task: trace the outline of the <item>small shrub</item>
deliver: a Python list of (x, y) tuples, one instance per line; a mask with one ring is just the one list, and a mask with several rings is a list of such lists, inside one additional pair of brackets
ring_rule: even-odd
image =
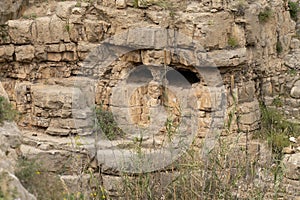
[(11, 104), (9, 103), (7, 99), (2, 96), (0, 96), (0, 124), (1, 124), (5, 121), (12, 121), (16, 119), (17, 119), (18, 113), (13, 109)]
[(81, 7), (81, 2), (77, 2), (75, 6), (76, 7)]
[(283, 105), (283, 103), (280, 97), (278, 96), (275, 98), (274, 99), (272, 103), (272, 105), (276, 106), (277, 107), (282, 107)]
[(296, 21), (297, 21), (297, 16), (299, 9), (299, 4), (300, 3), (296, 2), (289, 1), (288, 3), (290, 15), (293, 20)]
[(67, 23), (65, 26), (65, 29), (69, 34), (70, 30), (70, 25)]
[(238, 46), (238, 42), (236, 38), (232, 37), (231, 36), (228, 40), (228, 45), (232, 48), (234, 48)]
[(26, 19), (36, 19), (37, 18), (37, 14), (36, 13), (32, 13), (28, 15), (24, 15), (23, 18)]
[(278, 40), (276, 44), (276, 50), (278, 54), (282, 53), (283, 50), (282, 43)]
[(288, 74), (292, 76), (296, 76), (297, 74), (297, 70), (295, 69), (289, 69), (288, 72)]
[(113, 115), (110, 111), (106, 110), (101, 106), (97, 108), (96, 107), (95, 112), (97, 120), (96, 129), (101, 129), (101, 130), (109, 140), (114, 140), (121, 137), (125, 135), (125, 133), (119, 128), (117, 123), (115, 121)]
[(262, 102), (260, 106), (261, 114), (261, 130), (254, 135), (254, 138), (258, 138), (263, 139), (268, 141), (268, 145), (272, 148), (272, 151), (279, 160), (283, 154), (281, 152), (284, 147), (287, 147), (290, 143), (288, 138), (292, 136), (297, 137), (300, 135), (300, 125), (289, 121), (284, 118), (283, 115), (276, 110), (271, 108), (267, 108)]
[(264, 23), (268, 21), (269, 21), (273, 14), (272, 10), (270, 10), (272, 9), (268, 7), (263, 10), (265, 11), (261, 11), (258, 16), (259, 22)]
[(235, 15), (238, 16), (244, 16), (245, 14), (246, 5), (247, 3), (243, 0), (239, 0), (241, 1), (238, 1), (237, 5), (235, 7), (236, 10)]
[(26, 158), (22, 158), (18, 160), (18, 161), (15, 174), (19, 179), (23, 186), (31, 193), (37, 197), (37, 199), (43, 200), (56, 199), (62, 199), (63, 193), (64, 195), (64, 188), (60, 179), (57, 175), (51, 173), (41, 167), (41, 165), (34, 160), (24, 159)]

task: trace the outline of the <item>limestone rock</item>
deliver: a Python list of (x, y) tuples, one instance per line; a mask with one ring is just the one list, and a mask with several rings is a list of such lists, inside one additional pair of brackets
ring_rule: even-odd
[(34, 57), (35, 50), (33, 46), (29, 45), (25, 45), (23, 46), (17, 46), (15, 52), (16, 56), (16, 60), (18, 61), (25, 62), (23, 61), (31, 62)]
[(284, 147), (282, 151), (284, 154), (291, 154), (295, 153), (295, 149), (294, 149), (290, 147)]
[(76, 1), (68, 1), (66, 2), (60, 2), (57, 4), (56, 11), (56, 15), (60, 18), (66, 20), (70, 14), (72, 8), (76, 5)]
[(0, 185), (1, 197), (3, 197), (6, 199), (17, 199), (36, 200), (36, 197), (35, 197), (26, 190), (15, 175), (1, 168), (0, 169)]
[(298, 99), (300, 99), (300, 86), (294, 86), (291, 91), (291, 97)]
[(35, 22), (32, 20), (10, 20), (9, 22), (8, 20), (9, 34), (9, 35), (11, 39), (14, 44), (28, 44), (32, 43), (35, 37), (36, 33), (35, 27), (33, 22)]
[(24, 9), (28, 4), (29, 1), (27, 0), (5, 0), (0, 2), (0, 24), (4, 24), (7, 20), (14, 19), (20, 16), (24, 10)]
[(286, 155), (283, 160), (283, 163), (285, 167), (285, 176), (288, 178), (295, 180), (299, 180), (300, 176), (300, 167), (299, 169), (300, 163), (300, 153), (298, 153), (294, 154)]
[(213, 63), (217, 66), (228, 67), (232, 67), (240, 65), (246, 62), (247, 59), (246, 48), (238, 48), (240, 49), (228, 50), (218, 50), (210, 52), (207, 53), (207, 60)]
[(70, 42), (68, 30), (68, 25), (66, 21), (64, 21), (54, 14), (53, 16), (49, 17), (41, 17), (36, 19), (37, 35), (37, 39), (36, 37), (37, 42), (49, 44), (58, 43), (61, 41)]
[(52, 127), (48, 127), (50, 128), (47, 128), (46, 133), (50, 135), (59, 136), (68, 136), (71, 132), (72, 131), (65, 129), (61, 129)]
[(13, 60), (14, 46), (12, 45), (7, 45), (3, 46), (0, 46), (0, 62), (8, 61), (12, 61)]
[(126, 0), (116, 0), (116, 7), (120, 9), (126, 8), (127, 2), (126, 4)]

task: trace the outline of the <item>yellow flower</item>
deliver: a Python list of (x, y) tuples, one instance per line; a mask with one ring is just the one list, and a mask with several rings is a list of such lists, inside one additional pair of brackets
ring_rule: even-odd
[(40, 171), (36, 171), (36, 174), (39, 175), (40, 175), (41, 172)]

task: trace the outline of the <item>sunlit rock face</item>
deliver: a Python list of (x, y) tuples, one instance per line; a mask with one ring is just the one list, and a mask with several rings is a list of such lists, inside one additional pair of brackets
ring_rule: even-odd
[(28, 5), (29, 4), (29, 0), (6, 0), (0, 2), (0, 24), (4, 24), (6, 21), (20, 17)]

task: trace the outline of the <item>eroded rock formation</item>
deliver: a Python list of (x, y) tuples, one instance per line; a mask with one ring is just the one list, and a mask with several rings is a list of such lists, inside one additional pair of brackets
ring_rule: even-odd
[[(91, 107), (95, 104), (104, 106), (121, 115), (118, 121), (122, 125), (150, 125), (152, 120), (149, 114), (154, 106), (163, 104), (171, 110), (169, 114), (175, 124), (181, 121), (177, 119), (180, 114), (188, 116), (188, 112), (179, 111), (176, 97), (181, 99), (180, 95), (193, 94), (196, 99), (192, 107), (197, 111), (197, 136), (201, 142), (211, 128), (212, 116), (222, 115), (214, 109), (220, 98), (218, 92), (210, 91), (207, 82), (212, 81), (224, 83), (226, 106), (225, 120), (216, 125), (222, 125), (230, 120), (229, 132), (250, 133), (258, 129), (260, 121), (259, 100), (263, 101), (267, 106), (279, 108), (286, 116), (297, 121), (300, 117), (299, 105), (300, 101), (299, 67), (300, 43), (296, 29), (297, 22), (292, 20), (286, 2), (278, 0), (270, 2), (262, 0), (257, 2), (247, 1), (243, 2), (227, 1), (192, 1), (188, 2), (172, 1), (161, 4), (157, 1), (133, 1), (138, 4), (123, 0), (103, 0), (93, 4), (73, 1), (61, 2), (48, 1), (31, 7), (24, 11), (23, 18), (9, 21), (0, 28), (0, 74), (9, 98), (23, 116), (18, 125), (25, 129), (22, 149), (30, 156), (38, 155), (48, 160), (55, 159), (62, 161), (75, 149), (61, 136), (80, 135), (91, 135), (93, 122)], [(188, 93), (179, 79), (172, 80), (175, 75), (168, 71), (164, 78), (177, 95), (150, 81), (161, 76), (155, 68), (160, 68), (163, 73), (167, 64), (186, 78), (193, 91)], [(132, 70), (143, 66), (151, 66), (148, 75), (145, 71), (125, 83), (133, 86), (126, 89), (134, 94), (124, 103), (123, 94), (113, 96), (114, 89)], [(206, 77), (201, 77), (193, 67), (199, 61), (199, 57), (207, 63), (215, 65), (220, 73), (220, 80), (211, 79), (208, 72), (203, 71)], [(81, 155), (84, 159), (97, 157), (93, 145), (87, 145), (87, 149), (93, 152), (88, 154), (86, 148)], [(158, 135), (159, 140), (154, 143), (159, 145), (168, 130), (165, 126)], [(146, 81), (148, 85), (141, 87), (137, 90), (132, 89), (135, 84)], [(259, 15), (270, 10), (268, 19), (261, 19)], [(201, 48), (189, 51), (196, 41)], [(101, 41), (105, 41), (111, 45), (99, 47)], [(150, 148), (153, 142), (148, 140), (144, 148)], [(299, 159), (299, 153), (291, 156), (290, 160)], [(156, 112), (158, 126), (163, 121)], [(105, 148), (107, 144), (99, 142), (97, 147)], [(98, 156), (98, 166), (102, 166), (101, 156)], [(131, 119), (121, 118), (129, 113)], [(50, 164), (54, 171), (60, 167)], [(173, 102), (166, 99), (163, 95), (167, 95)], [(136, 135), (126, 138), (131, 141)], [(293, 182), (295, 189), (300, 186)], [(179, 37), (178, 32), (186, 37)], [(177, 41), (178, 37), (186, 40)], [(228, 135), (225, 130), (222, 135)], [(117, 36), (112, 40), (108, 39)]]

